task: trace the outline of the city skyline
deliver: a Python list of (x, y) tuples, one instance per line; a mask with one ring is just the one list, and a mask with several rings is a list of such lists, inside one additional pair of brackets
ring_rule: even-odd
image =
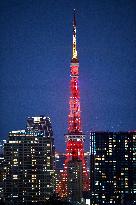
[(92, 129), (95, 130), (126, 131), (135, 129), (136, 111), (136, 99), (135, 90), (136, 84), (135, 79), (136, 75), (136, 71), (135, 67), (136, 63), (135, 57), (136, 51), (135, 44), (136, 24), (136, 16), (135, 11), (136, 7), (136, 3), (132, 1), (109, 2), (105, 0), (79, 2), (73, 1), (69, 2), (57, 1), (32, 1), (15, 2), (7, 1), (0, 2), (1, 20), (1, 35), (0, 39), (2, 46), (2, 51), (0, 55), (1, 69), (0, 73), (1, 75), (1, 91), (0, 96), (1, 100), (0, 113), (1, 117), (0, 130), (1, 139), (7, 138), (9, 131), (23, 129), (25, 119), (30, 116), (38, 116), (42, 114), (51, 118), (54, 134), (56, 148), (61, 151), (65, 151), (65, 145), (64, 134), (67, 132), (68, 122), (67, 116), (69, 112), (69, 88), (70, 62), (72, 50), (72, 20), (73, 8), (76, 8), (77, 18), (77, 48), (79, 56), (80, 70), (80, 86), (81, 96), (82, 126), (85, 134)]

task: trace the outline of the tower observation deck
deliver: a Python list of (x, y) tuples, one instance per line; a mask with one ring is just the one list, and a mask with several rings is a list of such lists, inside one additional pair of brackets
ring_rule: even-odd
[(87, 171), (86, 164), (84, 156), (84, 144), (85, 136), (82, 131), (81, 122), (80, 98), (79, 82), (78, 77), (79, 79), (79, 63), (77, 51), (76, 32), (76, 22), (75, 11), (74, 9), (73, 22), (73, 34), (72, 53), (72, 57), (70, 65), (70, 89), (69, 108), (68, 123), (68, 131), (66, 135), (65, 133), (66, 147), (66, 160), (65, 160), (63, 173), (61, 175), (61, 179), (58, 186), (57, 185), (57, 190), (58, 194), (62, 197), (67, 197), (74, 201), (80, 201), (82, 197), (82, 192), (84, 191), (88, 191), (89, 189), (89, 179)]

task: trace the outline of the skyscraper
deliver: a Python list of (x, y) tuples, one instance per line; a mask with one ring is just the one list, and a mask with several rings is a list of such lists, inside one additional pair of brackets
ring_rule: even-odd
[(3, 154), (4, 150), (4, 143), (6, 143), (6, 140), (0, 140), (0, 200), (3, 200), (3, 174), (4, 168), (3, 170), (4, 162), (4, 152)]
[(82, 131), (81, 122), (80, 100), (80, 96), (79, 83), (78, 79), (79, 77), (79, 62), (77, 53), (76, 32), (76, 24), (75, 11), (74, 9), (73, 26), (73, 36), (72, 57), (70, 67), (70, 96), (69, 101), (70, 111), (68, 117), (68, 131), (66, 135), (65, 133), (66, 147), (66, 158), (64, 167), (64, 171), (62, 174), (62, 179), (57, 189), (57, 190), (62, 197), (67, 197), (71, 199), (71, 201), (79, 201), (80, 203), (82, 196), (82, 191), (87, 191), (89, 188), (88, 176), (84, 155), (84, 142), (85, 136)]
[(64, 162), (66, 158), (64, 153), (55, 152), (55, 173), (56, 187), (56, 193), (57, 191), (57, 187), (59, 186), (60, 180), (60, 176), (63, 171), (64, 166)]
[(55, 157), (54, 142), (53, 133), (50, 118), (42, 116), (38, 117), (31, 117), (27, 119), (27, 126), (25, 130), (13, 131), (9, 133), (9, 136), (4, 148), (4, 156), (5, 160), (4, 167), (4, 198), (7, 203), (9, 201), (15, 204), (20, 204), (24, 202), (28, 203), (29, 202), (45, 202), (54, 191), (55, 189), (55, 184), (54, 161)]
[(134, 200), (136, 202), (136, 132), (90, 132), (90, 169), (91, 191), (91, 201), (92, 205), (109, 204), (131, 205), (134, 204)]

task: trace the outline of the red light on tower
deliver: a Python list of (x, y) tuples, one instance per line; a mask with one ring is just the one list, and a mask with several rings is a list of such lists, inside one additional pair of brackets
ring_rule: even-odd
[[(82, 131), (81, 125), (81, 121), (80, 100), (80, 93), (78, 80), (79, 74), (79, 64), (76, 46), (76, 23), (75, 12), (74, 10), (73, 27), (73, 38), (72, 53), (72, 57), (70, 67), (70, 97), (69, 101), (70, 111), (68, 117), (68, 132), (65, 136), (66, 142), (66, 158), (64, 168), (59, 186), (57, 187), (57, 191), (61, 197), (67, 197), (76, 195), (78, 196), (74, 200), (80, 201), (81, 195), (82, 195), (81, 191), (88, 191), (89, 189), (89, 177), (87, 171), (84, 155), (84, 142), (85, 136)], [(78, 181), (80, 181), (80, 183), (77, 182), (74, 186), (71, 182), (72, 181), (73, 181), (72, 177), (76, 177), (77, 176), (71, 175), (70, 170), (74, 170), (73, 173), (79, 173), (79, 177)], [(76, 189), (74, 188), (79, 186), (81, 186), (79, 190), (77, 187), (77, 192), (74, 192)], [(74, 187), (73, 191), (72, 189), (72, 184)], [(80, 174), (79, 172), (80, 169)]]
[(73, 76), (77, 77), (75, 76), (78, 76), (78, 66), (74, 66), (74, 64), (71, 68), (71, 77)]

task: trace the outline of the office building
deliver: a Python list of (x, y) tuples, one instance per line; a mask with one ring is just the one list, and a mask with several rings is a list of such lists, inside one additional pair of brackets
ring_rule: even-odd
[(3, 170), (4, 162), (4, 143), (6, 143), (6, 140), (0, 140), (0, 203), (2, 199), (3, 201), (3, 183), (4, 169)]
[(42, 116), (40, 117), (31, 117), (27, 119), (27, 125), (25, 130), (14, 131), (10, 132), (7, 142), (4, 147), (4, 156), (5, 160), (4, 165), (4, 195), (5, 203), (9, 201), (15, 204), (19, 204), (33, 202), (45, 202), (55, 190), (55, 180), (54, 161), (55, 157), (54, 142), (53, 133), (50, 118)]
[(81, 202), (82, 197), (83, 199), (82, 193), (83, 183), (82, 168), (83, 170), (82, 165), (82, 161), (80, 160), (74, 160), (74, 159), (70, 161), (69, 160), (67, 170), (68, 176), (67, 176), (69, 180), (68, 181), (68, 196), (70, 200), (70, 201), (77, 202), (75, 201)]
[(61, 174), (63, 171), (64, 164), (66, 157), (64, 153), (55, 152), (55, 173), (56, 187), (56, 191), (57, 193), (57, 189), (58, 189), (61, 177)]
[(121, 205), (134, 204), (136, 200), (136, 132), (91, 132), (90, 135), (90, 171), (91, 193), (91, 201), (92, 205), (111, 204)]

